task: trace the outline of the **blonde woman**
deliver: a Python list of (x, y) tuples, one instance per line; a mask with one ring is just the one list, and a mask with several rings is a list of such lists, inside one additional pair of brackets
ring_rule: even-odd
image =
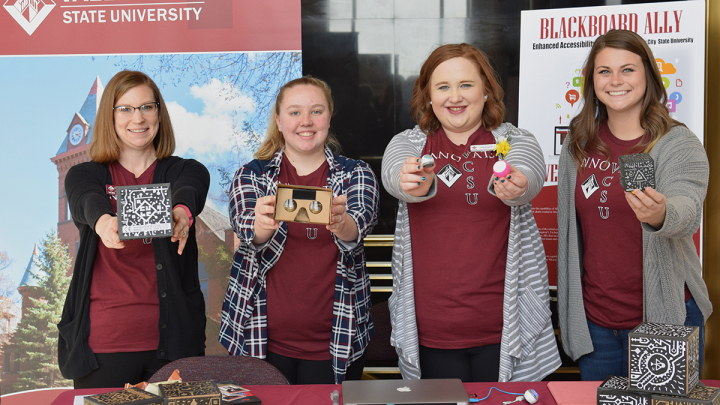
[[(277, 96), (266, 139), (256, 154), (256, 158), (236, 172), (230, 194), (230, 216), (232, 225), (240, 240), (240, 245), (235, 255), (223, 309), (219, 339), (232, 355), (243, 355), (263, 358), (275, 366), (294, 384), (331, 384), (361, 377), (364, 363), (364, 351), (374, 330), (370, 314), (370, 287), (362, 241), (377, 222), (378, 190), (374, 174), (365, 162), (350, 159), (333, 152), (339, 144), (329, 132), (333, 106), (330, 89), (324, 81), (310, 77), (302, 77), (284, 85)], [(333, 193), (330, 224), (326, 226), (274, 221), (273, 216), (278, 183), (330, 188)]]

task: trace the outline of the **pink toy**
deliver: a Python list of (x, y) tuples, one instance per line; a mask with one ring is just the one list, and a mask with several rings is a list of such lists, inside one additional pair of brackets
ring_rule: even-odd
[(504, 177), (508, 175), (510, 171), (510, 166), (504, 161), (499, 161), (494, 164), (493, 168), (494, 174), (498, 177)]

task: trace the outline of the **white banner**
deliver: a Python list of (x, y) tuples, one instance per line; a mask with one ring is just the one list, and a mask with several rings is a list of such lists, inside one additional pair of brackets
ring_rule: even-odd
[[(705, 1), (682, 1), (663, 3), (523, 11), (521, 15), (521, 38), (519, 92), (519, 126), (532, 132), (538, 139), (546, 155), (546, 164), (557, 164), (562, 137), (567, 133), (567, 127), (582, 105), (583, 68), (592, 45), (597, 37), (614, 28), (633, 30), (646, 40), (653, 52), (669, 97), (668, 106), (672, 117), (686, 124), (702, 141), (704, 120), (705, 14)], [(545, 185), (557, 185), (557, 180), (550, 172)]]
[[(535, 135), (545, 153), (546, 167), (545, 187), (533, 201), (533, 210), (545, 247), (551, 285), (556, 283), (557, 243), (557, 183), (558, 161), (561, 145), (571, 120), (582, 108), (583, 69), (590, 50), (596, 38), (611, 29), (627, 29), (636, 32), (646, 40), (653, 52), (669, 97), (668, 106), (672, 117), (686, 124), (702, 141), (704, 136), (705, 1), (684, 1), (662, 3), (522, 11), (519, 89), (519, 126), (528, 130)], [(694, 235), (696, 246), (700, 246), (700, 232)]]

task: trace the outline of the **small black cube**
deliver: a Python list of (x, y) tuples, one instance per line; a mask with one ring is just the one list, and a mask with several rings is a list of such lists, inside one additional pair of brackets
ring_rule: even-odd
[(597, 405), (651, 405), (651, 398), (652, 394), (641, 392), (629, 391), (628, 377), (610, 376), (597, 388)]
[(639, 154), (622, 155), (618, 157), (620, 178), (620, 183), (623, 189), (629, 192), (637, 189), (642, 190), (646, 187), (656, 188), (655, 177), (655, 172), (654, 161), (650, 155), (646, 153), (637, 153)]
[(687, 397), (699, 381), (699, 328), (695, 326), (672, 325), (643, 322), (629, 333), (629, 389), (639, 391), (683, 396)]
[(118, 186), (116, 192), (117, 200), (119, 240), (156, 238), (173, 236), (173, 226), (172, 207), (170, 195), (170, 183), (153, 184), (132, 186)]

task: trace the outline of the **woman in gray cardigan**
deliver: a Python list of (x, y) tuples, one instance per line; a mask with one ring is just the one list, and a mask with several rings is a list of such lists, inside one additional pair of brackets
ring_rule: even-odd
[[(392, 261), (393, 293), (389, 301), (392, 325), (391, 342), (399, 354), (399, 365), (404, 378), (459, 378), (465, 381), (521, 381), (540, 380), (560, 366), (560, 360), (550, 318), (548, 278), (544, 250), (529, 202), (538, 194), (544, 183), (544, 161), (541, 149), (532, 134), (503, 122), (504, 115), (503, 92), (485, 55), (478, 49), (466, 44), (450, 44), (437, 48), (424, 64), (414, 87), (410, 108), (419, 126), (395, 136), (386, 149), (382, 163), (382, 182), (387, 191), (399, 200)], [(510, 173), (503, 175), (493, 175), (493, 166), (498, 160), (498, 153), (510, 165)], [(431, 155), (435, 162), (427, 167), (420, 160), (422, 155)]]
[[(604, 380), (608, 375), (628, 376), (628, 332), (641, 321), (700, 326), (700, 368), (704, 343), (704, 322), (713, 310), (701, 273), (701, 266), (692, 236), (698, 230), (708, 183), (709, 165), (704, 149), (698, 139), (686, 126), (670, 117), (665, 103), (668, 99), (654, 56), (642, 37), (627, 30), (611, 30), (596, 40), (585, 66), (584, 107), (571, 123), (570, 134), (564, 142), (559, 164), (558, 199), (558, 308), (562, 342), (565, 352), (578, 363), (583, 380)], [(628, 193), (619, 185), (618, 155), (648, 152), (654, 161), (655, 185), (651, 188), (646, 182)]]

